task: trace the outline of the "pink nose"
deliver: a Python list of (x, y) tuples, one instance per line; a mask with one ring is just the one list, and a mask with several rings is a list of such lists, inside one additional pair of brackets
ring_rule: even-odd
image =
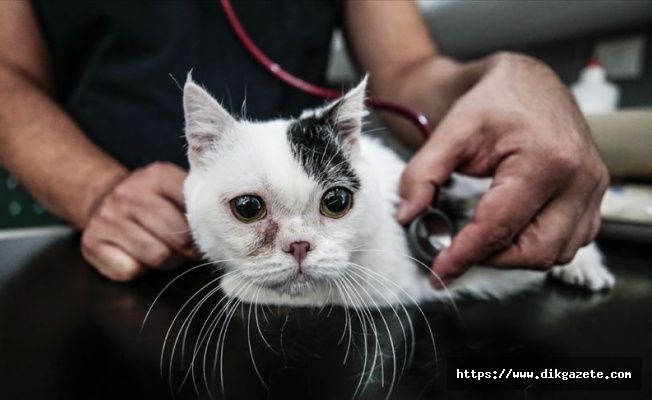
[(306, 241), (297, 241), (299, 242), (294, 242), (289, 245), (289, 249), (287, 252), (292, 254), (299, 264), (306, 258), (308, 250), (310, 252), (310, 243)]

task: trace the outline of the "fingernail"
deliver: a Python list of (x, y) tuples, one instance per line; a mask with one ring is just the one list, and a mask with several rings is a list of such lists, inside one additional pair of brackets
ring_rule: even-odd
[(432, 285), (436, 290), (440, 290), (444, 288), (450, 281), (447, 277), (443, 276), (438, 276), (433, 273), (432, 276), (431, 281)]
[(444, 249), (437, 257), (431, 268), (431, 282), (435, 289), (439, 290), (444, 288), (444, 286), (451, 282), (451, 278), (447, 274), (435, 272), (442, 268), (438, 268), (437, 261), (441, 261), (442, 257), (446, 252)]
[(406, 200), (401, 200), (397, 208), (396, 214), (395, 218), (400, 222), (402, 222), (406, 219), (409, 208), (409, 205)]
[(194, 261), (201, 261), (202, 259), (202, 255), (201, 251), (194, 246), (193, 246), (191, 250), (189, 252), (189, 258)]

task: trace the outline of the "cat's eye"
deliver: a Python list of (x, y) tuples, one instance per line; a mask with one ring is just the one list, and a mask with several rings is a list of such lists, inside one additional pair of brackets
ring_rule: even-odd
[(242, 222), (249, 223), (264, 219), (267, 213), (265, 204), (260, 197), (252, 195), (243, 195), (235, 198), (230, 201), (230, 205), (233, 215)]
[(320, 208), (321, 214), (332, 219), (340, 218), (347, 214), (351, 208), (353, 203), (353, 194), (348, 189), (340, 187), (334, 187), (325, 192), (321, 200)]

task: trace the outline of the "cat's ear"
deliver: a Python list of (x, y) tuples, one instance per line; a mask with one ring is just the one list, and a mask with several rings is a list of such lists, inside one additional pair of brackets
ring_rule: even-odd
[(363, 119), (368, 113), (365, 103), (368, 74), (363, 79), (357, 86), (350, 90), (341, 98), (327, 106), (327, 114), (334, 129), (336, 134), (342, 138), (342, 142), (353, 149), (357, 149), (358, 145), (358, 138), (362, 129)]
[(205, 89), (193, 82), (190, 73), (184, 86), (183, 101), (185, 120), (185, 132), (188, 144), (188, 156), (191, 166), (200, 168), (207, 153), (211, 150), (218, 139), (228, 131), (235, 129), (237, 122)]

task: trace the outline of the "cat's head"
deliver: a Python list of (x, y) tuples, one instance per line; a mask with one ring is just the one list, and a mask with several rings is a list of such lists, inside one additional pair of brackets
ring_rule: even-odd
[(316, 110), (306, 111), (299, 119), (256, 122), (235, 119), (202, 88), (189, 78), (184, 88), (184, 104), (189, 157), (191, 168), (184, 189), (189, 223), (196, 242), (202, 252), (212, 261), (225, 260), (231, 270), (235, 270), (252, 283), (290, 295), (305, 295), (322, 283), (338, 278), (348, 266), (353, 250), (362, 246), (378, 225), (375, 219), (378, 190), (369, 168), (361, 158), (359, 137), (363, 118), (366, 113), (364, 102), (366, 79), (340, 99)]

